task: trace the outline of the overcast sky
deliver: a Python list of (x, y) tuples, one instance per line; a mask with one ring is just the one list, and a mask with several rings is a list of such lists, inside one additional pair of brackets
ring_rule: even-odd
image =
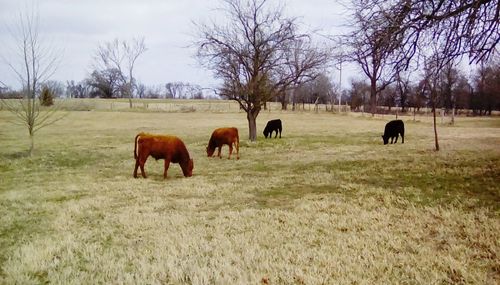
[[(215, 87), (217, 82), (209, 71), (202, 68), (194, 57), (195, 49), (189, 46), (193, 42), (196, 30), (192, 22), (206, 22), (214, 17), (219, 19), (223, 16), (214, 8), (221, 7), (220, 1), (214, 0), (51, 0), (26, 1), (20, 0), (0, 0), (0, 54), (9, 61), (14, 61), (12, 51), (15, 43), (9, 29), (19, 22), (19, 14), (30, 6), (38, 6), (40, 21), (40, 33), (45, 43), (60, 50), (61, 60), (58, 68), (52, 79), (64, 82), (68, 80), (82, 81), (92, 70), (91, 66), (94, 54), (99, 44), (116, 39), (131, 39), (135, 37), (144, 37), (148, 50), (138, 60), (136, 64), (135, 77), (141, 82), (147, 85), (155, 85), (178, 81), (188, 82), (206, 87)], [(315, 30), (325, 34), (334, 34), (339, 33), (345, 14), (341, 4), (334, 0), (269, 0), (273, 3), (284, 3), (286, 7), (286, 16), (297, 17), (304, 30)], [(9, 86), (17, 88), (19, 83), (5, 63), (0, 60), (0, 80)], [(338, 72), (333, 72), (330, 76), (334, 82), (338, 82)], [(348, 74), (343, 74), (343, 82), (347, 82)]]

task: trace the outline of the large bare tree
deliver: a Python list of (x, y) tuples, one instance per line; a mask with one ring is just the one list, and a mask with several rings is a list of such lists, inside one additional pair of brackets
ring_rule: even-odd
[(370, 107), (372, 115), (376, 114), (377, 101), (377, 97), (386, 87), (392, 83), (402, 66), (398, 64), (401, 55), (397, 52), (401, 42), (401, 35), (394, 32), (404, 18), (406, 11), (402, 9), (391, 14), (386, 13), (384, 9), (388, 9), (388, 5), (376, 1), (352, 0), (351, 5), (352, 15), (350, 24), (354, 29), (342, 38), (342, 42), (346, 44), (349, 49), (346, 55), (347, 59), (358, 64), (363, 72), (368, 77), (370, 84)]
[(129, 42), (125, 40), (120, 40), (116, 39), (110, 42), (106, 42), (98, 47), (95, 58), (96, 69), (101, 70), (118, 70), (122, 81), (124, 85), (123, 90), (125, 94), (129, 99), (130, 108), (132, 108), (132, 100), (135, 83), (135, 79), (133, 73), (136, 61), (147, 49), (143, 38), (138, 39), (134, 38)]
[(492, 54), (497, 53), (497, 45), (500, 40), (500, 2), (496, 0), (458, 0), (454, 1), (444, 0), (373, 0), (369, 1), (353, 0), (354, 3), (362, 3), (365, 7), (364, 11), (369, 19), (382, 15), (388, 19), (393, 19), (390, 29), (386, 30), (388, 37), (396, 39), (400, 56), (397, 65), (407, 67), (416, 55), (420, 55), (420, 51), (427, 50), (429, 43), (439, 44), (439, 54), (433, 55), (436, 68), (440, 69), (453, 60), (467, 54), (471, 63), (479, 63), (490, 58)]
[(39, 32), (40, 22), (39, 13), (33, 9), (27, 8), (25, 11), (20, 13), (18, 23), (11, 31), (16, 43), (15, 50), (15, 56), (4, 60), (18, 79), (21, 85), (22, 100), (2, 100), (2, 104), (12, 113), (16, 116), (15, 123), (26, 126), (28, 130), (30, 143), (29, 156), (34, 155), (35, 137), (37, 131), (63, 118), (66, 114), (58, 112), (62, 104), (57, 104), (49, 108), (40, 107), (39, 94), (41, 87), (55, 72), (60, 59), (60, 55), (56, 49), (46, 44), (43, 40)]
[(401, 23), (394, 28), (394, 33), (402, 37), (401, 47), (405, 54), (405, 58), (410, 59), (416, 54), (420, 46), (425, 46), (430, 42), (442, 43), (437, 59), (440, 68), (457, 57), (467, 54), (471, 62), (478, 63), (489, 58), (491, 54), (496, 52), (496, 47), (500, 39), (500, 2), (496, 0), (458, 0), (454, 1), (444, 0), (400, 0), (394, 1), (372, 0), (378, 4), (389, 2), (392, 4), (384, 11), (389, 15), (402, 15)]
[[(440, 69), (453, 60), (463, 55), (468, 55), (471, 62), (477, 63), (489, 58), (491, 54), (496, 53), (496, 46), (500, 40), (499, 18), (500, 10), (499, 0), (459, 0), (455, 1), (443, 0), (374, 0), (370, 1), (358, 0), (352, 0), (354, 30), (346, 39), (352, 48), (351, 58), (360, 64), (365, 74), (369, 77), (371, 84), (371, 104), (373, 109), (376, 102), (376, 94), (391, 80), (394, 71), (407, 68), (415, 57), (423, 49), (425, 54), (429, 43), (439, 44), (439, 53), (432, 56), (435, 68)], [(388, 72), (384, 77), (383, 72)]]
[(293, 84), (314, 79), (329, 58), (328, 53), (314, 47), (309, 36), (298, 32), (296, 19), (284, 17), (284, 7), (271, 6), (271, 1), (263, 0), (223, 0), (226, 18), (224, 23), (198, 24), (199, 38), (196, 42), (198, 49), (197, 55), (201, 62), (214, 72), (216, 77), (222, 79), (223, 85), (219, 91), (222, 96), (237, 101), (246, 113), (249, 126), (249, 139), (254, 142), (257, 136), (256, 119), (264, 104), (273, 98), (284, 93)]

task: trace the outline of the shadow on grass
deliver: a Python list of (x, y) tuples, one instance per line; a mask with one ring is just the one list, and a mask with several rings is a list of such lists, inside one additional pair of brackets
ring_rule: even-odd
[(19, 151), (21, 152), (5, 153), (0, 156), (0, 159), (4, 160), (5, 159), (13, 160), (16, 159), (28, 158), (30, 157), (28, 151)]
[[(266, 191), (258, 191), (255, 197), (255, 201), (259, 207), (264, 208), (286, 208), (290, 206), (294, 200), (299, 199), (307, 195), (316, 194), (316, 195), (323, 194), (337, 194), (342, 193), (342, 189), (338, 186), (334, 185), (287, 185), (283, 187), (274, 187)], [(343, 194), (348, 194), (344, 192)]]
[[(307, 195), (324, 194), (340, 194), (344, 196), (362, 195), (365, 189), (382, 188), (413, 203), (423, 205), (446, 205), (458, 202), (464, 206), (470, 208), (486, 207), (492, 209), (496, 212), (500, 210), (500, 167), (500, 162), (498, 158), (483, 159), (465, 158), (449, 161), (434, 157), (427, 157), (418, 163), (418, 167), (411, 163), (402, 163), (401, 161), (379, 160), (336, 161), (295, 165), (291, 170), (298, 174), (307, 175), (303, 169), (314, 169), (319, 172), (330, 173), (335, 177), (335, 182), (328, 185), (311, 185), (287, 183), (278, 187), (273, 187), (266, 191), (257, 192), (255, 198), (259, 205), (263, 207), (276, 207), (285, 206), (295, 199), (299, 199)], [(344, 185), (356, 185), (356, 189), (346, 191)]]

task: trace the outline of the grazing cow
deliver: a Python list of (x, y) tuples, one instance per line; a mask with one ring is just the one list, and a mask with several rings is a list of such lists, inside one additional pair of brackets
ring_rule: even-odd
[(146, 174), (144, 170), (144, 165), (148, 157), (151, 156), (157, 160), (160, 159), (165, 159), (164, 168), (164, 178), (167, 179), (167, 173), (170, 163), (179, 163), (185, 177), (191, 177), (193, 168), (194, 166), (193, 161), (190, 157), (185, 145), (182, 140), (174, 136), (164, 135), (153, 135), (140, 132), (135, 138), (134, 155), (136, 162), (133, 176), (137, 179), (137, 171), (139, 166), (143, 177), (146, 178)]
[(218, 148), (218, 157), (222, 158), (221, 153), (221, 149), (224, 144), (229, 145), (229, 154), (228, 158), (229, 160), (232, 153), (233, 147), (233, 142), (236, 148), (236, 155), (239, 160), (239, 140), (238, 129), (233, 127), (229, 128), (219, 128), (214, 130), (210, 138), (208, 145), (206, 149), (208, 158), (209, 157), (213, 156), (215, 149)]
[(280, 119), (274, 119), (276, 120), (272, 120), (268, 121), (264, 130), (263, 133), (266, 139), (267, 138), (269, 134), (269, 138), (271, 138), (274, 131), (276, 131), (275, 139), (278, 135), (278, 131), (279, 133), (279, 137), (281, 138), (282, 127), (282, 123)]
[(404, 124), (402, 120), (395, 120), (388, 122), (385, 127), (384, 134), (382, 136), (384, 144), (385, 146), (388, 142), (390, 137), (392, 145), (394, 138), (395, 138), (394, 144), (395, 143), (397, 143), (398, 137), (399, 133), (400, 134), (402, 139), (402, 143), (404, 143), (404, 134), (405, 130), (404, 129)]

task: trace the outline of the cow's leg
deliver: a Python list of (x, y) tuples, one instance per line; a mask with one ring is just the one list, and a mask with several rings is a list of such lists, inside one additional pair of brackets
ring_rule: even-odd
[(401, 133), (402, 141), (403, 145), (404, 143), (404, 133)]
[(137, 172), (139, 165), (139, 160), (137, 157), (134, 170), (133, 175), (134, 178), (137, 178)]
[(395, 140), (394, 143), (398, 143), (397, 142), (399, 135), (400, 134), (396, 134)]
[(391, 139), (390, 144), (393, 144), (394, 137), (392, 135)]
[(236, 152), (236, 156), (238, 160), (239, 158), (239, 140), (237, 140), (236, 142), (235, 140)]
[(282, 130), (280, 128), (279, 130), (279, 138), (281, 138), (281, 134)]
[(221, 152), (221, 150), (222, 146), (219, 146), (218, 149), (218, 156), (221, 160), (222, 159)]
[(275, 130), (276, 132), (275, 138), (277, 138), (278, 134), (278, 130), (277, 129)]
[(164, 164), (164, 179), (168, 178), (167, 177), (167, 173), (170, 163), (170, 159), (166, 158)]
[(229, 145), (229, 154), (228, 159), (230, 159), (233, 149), (233, 144), (232, 141)]
[(147, 178), (147, 176), (144, 169), (144, 166), (146, 162), (147, 158), (147, 156), (145, 157), (139, 157), (139, 164), (141, 171), (141, 175), (144, 177), (142, 178)]

